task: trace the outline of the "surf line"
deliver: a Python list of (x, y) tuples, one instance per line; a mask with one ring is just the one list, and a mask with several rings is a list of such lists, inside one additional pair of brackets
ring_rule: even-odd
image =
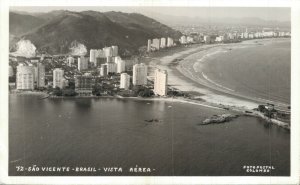
[(219, 84), (215, 82), (210, 79), (202, 72), (202, 76), (209, 82), (221, 88), (228, 90), (232, 92), (235, 92), (235, 90), (228, 88)]

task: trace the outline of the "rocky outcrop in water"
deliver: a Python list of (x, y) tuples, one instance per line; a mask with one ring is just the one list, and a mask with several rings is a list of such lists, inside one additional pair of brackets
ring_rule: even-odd
[(239, 115), (226, 114), (223, 114), (219, 115), (214, 115), (211, 117), (204, 120), (200, 125), (215, 124), (215, 123), (217, 124), (227, 122), (232, 120), (233, 119), (238, 117)]

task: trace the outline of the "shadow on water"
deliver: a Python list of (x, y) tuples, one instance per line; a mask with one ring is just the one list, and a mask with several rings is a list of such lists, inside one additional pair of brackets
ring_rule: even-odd
[(92, 99), (86, 98), (88, 99), (76, 99), (75, 104), (76, 106), (75, 107), (81, 111), (86, 111), (90, 109), (91, 109), (92, 105)]

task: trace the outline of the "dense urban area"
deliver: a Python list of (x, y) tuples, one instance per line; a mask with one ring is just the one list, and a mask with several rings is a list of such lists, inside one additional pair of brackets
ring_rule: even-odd
[[(149, 78), (148, 73), (148, 66), (143, 62), (142, 58), (149, 58), (149, 54), (157, 52), (159, 50), (167, 50), (175, 47), (184, 47), (194, 44), (203, 44), (226, 43), (240, 42), (244, 40), (255, 39), (285, 37), (289, 37), (292, 35), (287, 31), (281, 31), (277, 28), (265, 28), (261, 29), (241, 28), (243, 29), (216, 31), (214, 34), (200, 33), (192, 29), (181, 30), (184, 35), (177, 39), (169, 37), (161, 38), (149, 38), (145, 45), (138, 56), (134, 56), (123, 58), (119, 54), (119, 46), (111, 46), (100, 49), (90, 49), (89, 55), (55, 55), (41, 54), (35, 57), (27, 58), (20, 56), (9, 55), (9, 89), (11, 93), (16, 93), (24, 91), (41, 91), (49, 93), (47, 97), (78, 96), (82, 97), (109, 96), (129, 97), (174, 96), (182, 96), (189, 97), (187, 93), (178, 91), (174, 88), (168, 86), (168, 75), (167, 71), (159, 69), (154, 69), (154, 78)], [(257, 107), (259, 111), (270, 117), (277, 116), (275, 109), (271, 105), (261, 107)]]

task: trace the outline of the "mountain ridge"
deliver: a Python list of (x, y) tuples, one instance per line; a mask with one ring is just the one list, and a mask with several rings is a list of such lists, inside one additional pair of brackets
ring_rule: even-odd
[[(33, 18), (32, 20), (37, 22), (30, 30), (26, 29), (26, 32), (21, 33), (21, 31), (17, 32), (16, 36), (10, 43), (11, 50), (15, 50), (14, 45), (19, 39), (28, 39), (37, 47), (39, 52), (53, 54), (61, 54), (68, 53), (71, 43), (75, 41), (79, 42), (85, 45), (87, 49), (98, 48), (113, 45), (118, 45), (122, 54), (131, 54), (137, 52), (140, 46), (145, 46), (148, 38), (161, 37), (169, 36), (175, 38), (180, 38), (181, 33), (153, 19), (143, 15), (134, 13), (129, 14), (121, 12), (105, 13), (94, 11), (87, 11), (77, 12), (62, 10), (58, 10), (41, 14), (36, 14), (38, 22)], [(22, 20), (25, 25), (27, 20), (22, 18), (10, 21), (10, 25), (17, 25), (17, 21)], [(9, 33), (13, 35), (18, 28), (13, 28)], [(151, 22), (151, 25), (146, 25)], [(28, 15), (32, 17), (35, 17), (32, 15)], [(31, 18), (29, 22), (30, 25)]]

